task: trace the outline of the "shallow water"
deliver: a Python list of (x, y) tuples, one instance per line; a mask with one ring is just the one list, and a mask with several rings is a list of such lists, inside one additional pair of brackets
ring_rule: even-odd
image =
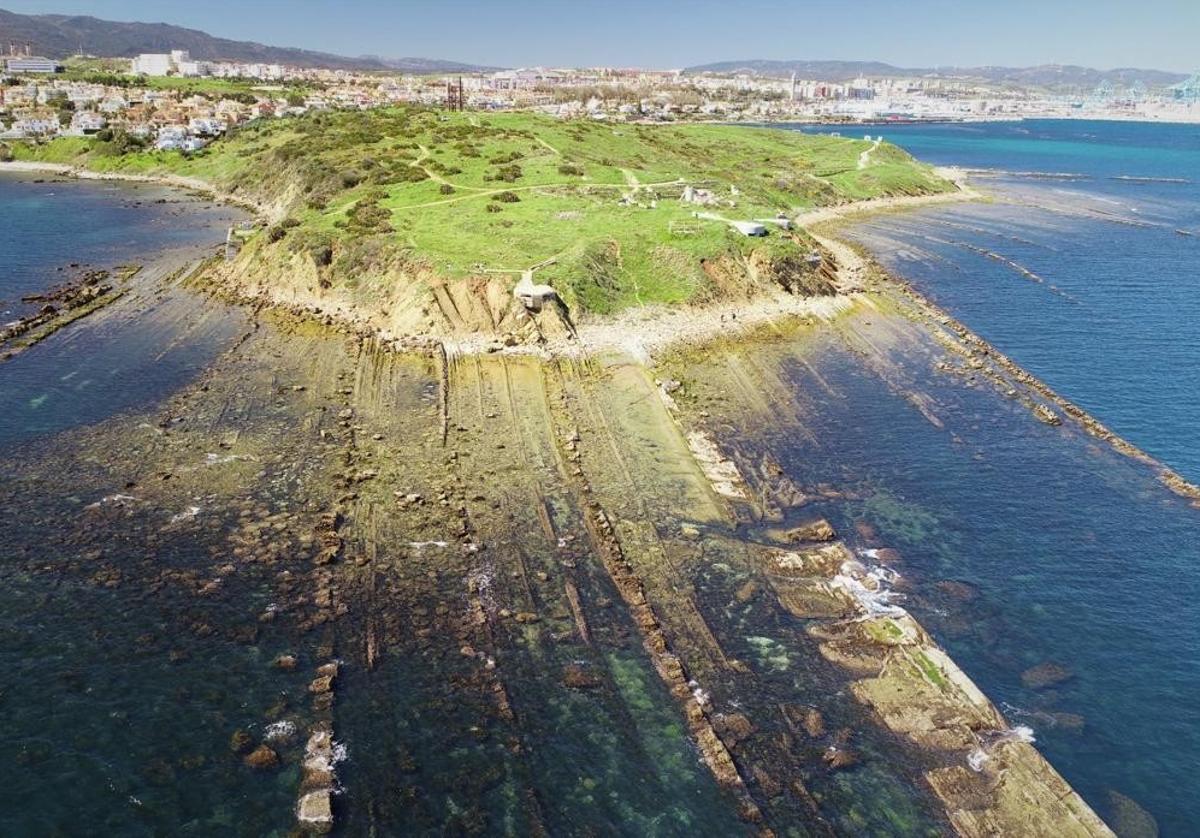
[[(946, 830), (918, 777), (927, 759), (885, 732), (844, 691), (846, 676), (818, 656), (802, 624), (765, 599), (741, 603), (736, 595), (755, 567), (744, 540), (723, 521), (645, 371), (629, 365), (579, 375), (508, 360), (455, 366), (447, 449), (439, 444), (437, 367), (427, 359), (365, 353), (351, 341), (263, 324), (201, 389), (178, 391), (245, 327), (236, 313), (176, 293), (125, 316), (108, 309), (0, 367), (0, 383), (22, 407), (0, 429), (12, 458), (0, 459), (0, 511), (17, 526), (0, 569), (0, 665), (18, 677), (0, 689), (6, 719), (0, 746), (19, 781), (0, 792), (0, 831), (16, 834), (285, 834), (294, 826), (300, 740), (281, 748), (282, 768), (255, 773), (230, 749), (230, 734), (286, 718), (307, 729), (313, 668), (334, 654), (343, 660), (332, 721), (349, 758), (338, 767), (340, 832), (577, 831), (582, 823), (609, 834), (737, 833), (746, 827), (695, 751), (678, 704), (650, 664), (643, 642), (584, 532), (581, 497), (554, 445), (572, 426), (583, 428), (584, 467), (690, 671), (721, 712), (746, 711), (760, 730), (739, 757), (803, 782), (828, 826), (844, 834), (908, 834)], [(1104, 814), (1113, 788), (1151, 808), (1169, 834), (1181, 834), (1200, 795), (1187, 769), (1199, 726), (1187, 697), (1197, 692), (1194, 625), (1146, 611), (1147, 600), (1182, 615), (1200, 591), (1185, 569), (1200, 514), (1164, 491), (1149, 472), (1068, 429), (1047, 429), (995, 393), (931, 375), (932, 348), (918, 339), (889, 352), (891, 366), (871, 366), (827, 334), (815, 344), (772, 343), (728, 368), (760, 374), (776, 400), (759, 416), (753, 390), (731, 410), (720, 441), (755, 458), (770, 450), (798, 482), (838, 486), (847, 496), (817, 505), (858, 548), (898, 547), (903, 600), (1017, 722), (1031, 725), (1047, 755)], [(830, 729), (850, 728), (865, 765), (830, 773), (820, 760), (825, 740), (793, 741), (778, 710), (783, 701), (821, 707)], [(339, 498), (348, 505), (345, 552), (333, 566), (313, 566), (312, 520)], [(770, 823), (803, 835), (815, 818), (788, 792), (769, 798), (753, 783)], [(1050, 691), (1022, 687), (1019, 673), (1048, 659), (1071, 665), (1074, 677)], [(584, 641), (564, 597), (565, 581), (576, 585), (593, 636)], [(912, 407), (902, 383), (930, 391), (941, 429)], [(578, 690), (563, 684), (566, 665), (594, 674), (599, 684)], [(467, 511), (480, 550), (464, 551), (456, 505)], [(678, 535), (681, 519), (714, 531), (699, 543)], [(498, 617), (500, 607), (538, 612), (536, 624)], [(970, 583), (971, 602), (935, 584), (948, 579)], [(285, 650), (301, 659), (294, 673), (270, 665)], [(742, 659), (750, 672), (733, 677), (721, 657)], [(396, 498), (414, 491), (430, 502), (398, 508)], [(345, 474), (370, 467), (378, 476), (352, 484)], [(36, 422), (31, 411), (54, 405), (53, 421)], [(746, 384), (742, 374), (718, 395), (726, 400)], [(853, 536), (855, 522), (871, 522), (878, 534)], [(1070, 729), (1068, 712), (1084, 716), (1083, 733)], [(78, 377), (106, 383), (73, 389)]]
[[(1095, 441), (1042, 427), (984, 391), (949, 395), (941, 412), (949, 433), (940, 432), (845, 357), (833, 352), (819, 370), (835, 387), (803, 413), (806, 427), (820, 426), (811, 448), (796, 437), (778, 441), (799, 469), (861, 486), (865, 499), (834, 510), (843, 522), (863, 517), (900, 548), (915, 584), (910, 606), (1014, 722), (1033, 726), (1044, 753), (1103, 815), (1112, 815), (1110, 789), (1132, 797), (1152, 812), (1167, 835), (1190, 835), (1200, 810), (1200, 789), (1193, 770), (1200, 734), (1194, 696), (1200, 693), (1200, 639), (1192, 617), (1200, 590), (1200, 513), (1156, 484), (1147, 470), (1115, 457)], [(998, 201), (879, 216), (847, 229), (886, 264), (1016, 361), (1116, 431), (1193, 480), (1200, 478), (1200, 239), (1176, 231), (1200, 232), (1200, 128), (1192, 126), (1035, 121), (1009, 124), (869, 127), (931, 162), (1004, 171), (975, 177)], [(1064, 663), (1074, 674), (1067, 682), (1041, 690), (1022, 687), (1021, 671), (1046, 660)], [(942, 391), (919, 352), (904, 360), (916, 385)], [(821, 390), (798, 363), (789, 374), (798, 392)], [(962, 590), (935, 584), (946, 579), (968, 581), (979, 597), (964, 603)]]
[(180, 191), (151, 185), (67, 179), (50, 175), (0, 173), (0, 321), (7, 321), (26, 312), (32, 304), (23, 304), (20, 298), (71, 279), (81, 268), (108, 269), (120, 264), (139, 264), (166, 249), (224, 241), (224, 229), (245, 215), (229, 208), (199, 201)]
[[(797, 513), (802, 518), (825, 514), (869, 562), (880, 547), (898, 549), (896, 603), (911, 610), (1014, 724), (1029, 725), (1049, 759), (1103, 816), (1111, 816), (1110, 790), (1129, 796), (1154, 813), (1167, 835), (1189, 835), (1200, 799), (1193, 758), (1200, 745), (1200, 715), (1192, 698), (1200, 688), (1200, 632), (1190, 615), (1200, 591), (1194, 568), (1200, 513), (1159, 485), (1152, 473), (1075, 430), (1047, 428), (985, 384), (972, 388), (929, 371), (930, 349), (917, 346), (892, 350), (892, 384), (865, 368), (859, 358), (831, 340), (823, 349), (803, 355), (788, 348), (762, 351), (754, 365), (783, 382), (783, 398), (774, 404), (771, 422), (733, 422), (721, 431), (722, 442), (751, 464), (768, 451), (804, 486), (829, 486), (846, 497), (810, 504)], [(1022, 672), (1047, 661), (1061, 663), (1071, 671), (1067, 681), (1043, 690), (1023, 685)], [(937, 428), (905, 398), (907, 385), (919, 388), (945, 427)], [(862, 522), (872, 529), (854, 535)]]
[[(172, 289), (163, 294), (148, 288), (146, 294), (134, 294), (57, 334), (34, 352), (22, 353), (0, 365), (0, 447), (105, 418), (121, 410), (145, 404), (168, 393), (199, 371), (244, 326), (245, 318), (238, 310), (216, 304), (201, 309), (188, 293)], [(112, 270), (120, 265), (145, 265), (134, 286), (181, 268), (209, 254), (224, 239), (226, 227), (244, 218), (244, 213), (194, 200), (183, 193), (158, 187), (59, 179), (37, 184), (32, 177), (0, 174), (0, 322), (9, 322), (41, 305), (20, 300), (77, 278), (82, 270)]]

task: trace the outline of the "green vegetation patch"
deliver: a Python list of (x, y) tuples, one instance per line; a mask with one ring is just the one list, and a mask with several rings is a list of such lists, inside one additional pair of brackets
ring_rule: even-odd
[[(179, 174), (204, 179), (221, 191), (284, 207), (297, 226), (285, 238), (317, 245), (326, 265), (359, 236), (386, 238), (399, 253), (447, 279), (463, 279), (490, 270), (518, 271), (540, 263), (539, 280), (553, 284), (570, 307), (604, 314), (646, 304), (697, 302), (722, 293), (723, 271), (751, 272), (750, 261), (787, 262), (800, 271), (813, 243), (802, 234), (786, 231), (772, 221), (810, 207), (875, 197), (943, 192), (953, 187), (899, 149), (884, 144), (871, 155), (871, 165), (859, 170), (858, 158), (870, 142), (768, 129), (712, 125), (655, 126), (560, 120), (532, 113), (446, 113), (412, 107), (358, 112), (317, 112), (303, 117), (256, 121), (192, 155), (143, 149), (126, 137), (61, 139), (42, 146), (14, 145), (14, 158), (78, 165), (110, 172)], [(734, 230), (729, 221), (765, 221), (769, 236), (750, 240)]]

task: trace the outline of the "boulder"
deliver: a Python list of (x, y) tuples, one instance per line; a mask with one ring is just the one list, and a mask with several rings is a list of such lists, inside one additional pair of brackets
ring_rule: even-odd
[(943, 580), (935, 584), (939, 591), (951, 598), (963, 602), (970, 602), (974, 600), (978, 597), (978, 590), (973, 586), (968, 583), (956, 580)]
[(323, 831), (328, 831), (331, 827), (333, 822), (332, 803), (332, 794), (330, 789), (321, 789), (305, 794), (300, 798), (297, 809), (298, 820), (304, 825)]
[(280, 761), (278, 755), (273, 749), (266, 745), (261, 745), (244, 758), (244, 763), (249, 767), (262, 770), (273, 768), (278, 766)]
[(820, 519), (794, 528), (773, 533), (778, 538), (787, 543), (816, 543), (833, 541), (837, 536), (836, 530), (824, 519)]
[(1024, 686), (1029, 689), (1040, 690), (1066, 682), (1074, 676), (1071, 670), (1060, 664), (1048, 661), (1025, 670), (1021, 675), (1021, 680)]
[(808, 735), (814, 738), (824, 737), (826, 730), (823, 716), (817, 708), (811, 707), (806, 710), (803, 719), (803, 726)]
[(240, 755), (249, 753), (254, 745), (253, 738), (249, 732), (240, 728), (232, 734), (230, 741), (230, 750), (236, 754)]
[(727, 747), (734, 748), (753, 734), (756, 730), (748, 717), (740, 713), (722, 713), (715, 716), (713, 720), (714, 728)]
[(1112, 814), (1109, 822), (1119, 838), (1158, 838), (1159, 828), (1153, 816), (1132, 799), (1114, 790), (1109, 792), (1109, 803)]
[(859, 763), (860, 759), (856, 752), (851, 749), (841, 747), (831, 746), (823, 753), (823, 760), (830, 769), (837, 770), (842, 770), (854, 767)]
[(571, 663), (564, 667), (562, 680), (565, 686), (574, 689), (589, 689), (601, 686), (602, 682), (600, 678), (583, 665), (576, 663)]

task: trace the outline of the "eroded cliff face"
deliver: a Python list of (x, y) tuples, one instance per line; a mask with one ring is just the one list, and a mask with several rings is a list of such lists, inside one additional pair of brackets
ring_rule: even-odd
[[(232, 261), (213, 264), (207, 279), (225, 292), (241, 300), (267, 304), (394, 340), (425, 339), (458, 341), (475, 338), (511, 345), (530, 345), (571, 340), (577, 323), (601, 318), (555, 299), (534, 312), (514, 296), (513, 289), (521, 277), (515, 273), (483, 273), (460, 278), (447, 278), (420, 258), (384, 239), (367, 237), (341, 243), (331, 239), (270, 241), (262, 235), (251, 242)], [(837, 265), (826, 255), (818, 263), (793, 253), (758, 247), (745, 256), (732, 251), (689, 267), (703, 276), (706, 284), (697, 291), (690, 305), (699, 306), (787, 297), (825, 297), (837, 294)], [(663, 270), (679, 269), (668, 261)]]

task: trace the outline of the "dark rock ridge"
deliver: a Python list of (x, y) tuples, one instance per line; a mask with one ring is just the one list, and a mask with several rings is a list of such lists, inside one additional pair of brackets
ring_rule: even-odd
[(108, 21), (89, 16), (49, 15), (23, 15), (0, 9), (0, 39), (32, 44), (34, 53), (60, 58), (76, 54), (82, 45), (85, 52), (99, 55), (131, 57), (141, 53), (160, 53), (178, 49), (188, 50), (194, 59), (275, 63), (304, 67), (356, 70), (400, 70), (408, 72), (468, 72), (488, 68), (466, 63), (420, 58), (386, 59), (372, 56), (350, 57), (303, 49), (281, 47), (215, 37), (202, 31), (161, 23), (123, 22)]

